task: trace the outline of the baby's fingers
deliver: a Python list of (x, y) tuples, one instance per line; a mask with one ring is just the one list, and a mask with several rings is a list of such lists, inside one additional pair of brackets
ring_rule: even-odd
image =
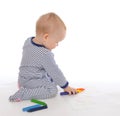
[(72, 93), (73, 95), (77, 94), (77, 90), (75, 89), (74, 89), (70, 92), (70, 96)]

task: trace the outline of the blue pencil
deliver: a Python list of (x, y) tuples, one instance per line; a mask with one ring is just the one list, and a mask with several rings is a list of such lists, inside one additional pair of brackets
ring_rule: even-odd
[(70, 93), (66, 92), (60, 92), (60, 95), (68, 95)]
[(35, 105), (34, 105), (26, 107), (22, 109), (24, 112), (29, 110), (33, 108), (36, 108), (42, 106), (39, 104)]
[(46, 104), (45, 106), (40, 106), (32, 108), (26, 111), (28, 112), (32, 112), (45, 109), (48, 108)]

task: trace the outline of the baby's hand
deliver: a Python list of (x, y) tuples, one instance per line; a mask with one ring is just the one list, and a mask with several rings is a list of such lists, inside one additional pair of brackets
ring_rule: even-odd
[(77, 94), (77, 90), (76, 89), (69, 86), (65, 88), (64, 87), (64, 91), (69, 93), (69, 95), (73, 94)]

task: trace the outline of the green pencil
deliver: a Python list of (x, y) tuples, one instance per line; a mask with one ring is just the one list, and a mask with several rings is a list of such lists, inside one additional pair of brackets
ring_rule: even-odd
[(35, 99), (31, 99), (31, 103), (32, 102), (45, 106), (47, 106), (47, 104), (46, 103)]

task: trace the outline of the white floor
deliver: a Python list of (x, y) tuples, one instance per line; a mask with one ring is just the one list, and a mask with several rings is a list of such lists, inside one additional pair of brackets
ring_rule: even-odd
[(76, 87), (84, 87), (86, 90), (83, 92), (73, 96), (60, 96), (58, 93), (57, 97), (51, 99), (43, 100), (42, 101), (46, 102), (48, 105), (48, 109), (43, 110), (34, 112), (32, 113), (24, 112), (23, 113), (22, 108), (32, 105), (34, 105), (34, 103), (32, 103), (29, 101), (30, 100), (17, 103), (12, 103), (8, 101), (8, 97), (12, 94), (17, 90), (16, 82), (11, 82), (13, 83), (0, 83), (0, 116), (24, 116), (120, 116), (120, 84), (119, 82), (113, 83), (99, 83), (95, 82), (91, 83), (86, 82), (78, 84), (79, 83), (73, 84)]

